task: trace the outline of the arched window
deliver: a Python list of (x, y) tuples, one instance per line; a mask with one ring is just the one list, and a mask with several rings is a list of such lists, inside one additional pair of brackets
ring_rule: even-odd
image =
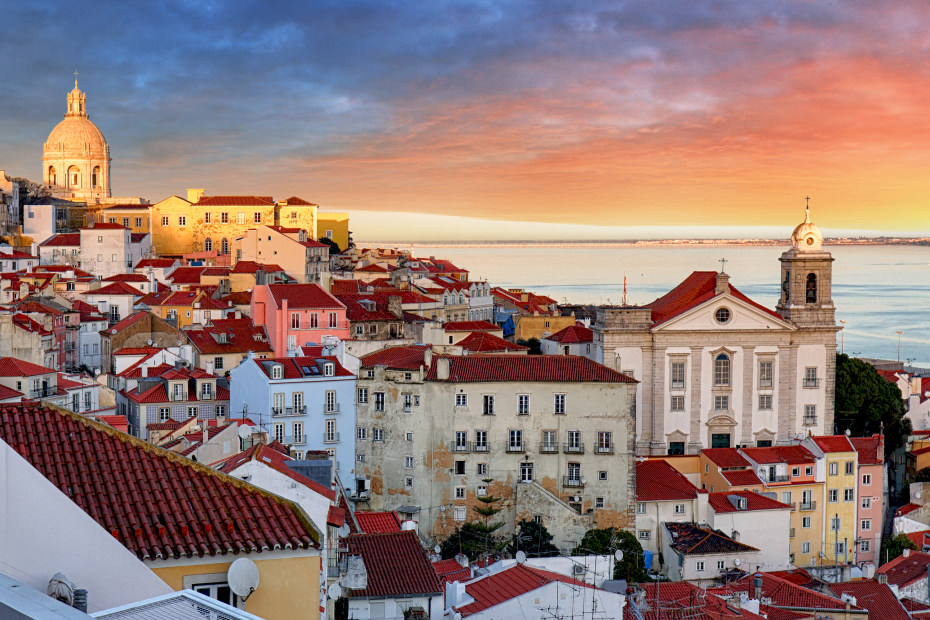
[(50, 166), (48, 172), (48, 185), (52, 186), (56, 185), (57, 181), (57, 177), (56, 170), (54, 166)]
[(714, 386), (730, 386), (730, 359), (726, 354), (722, 353), (716, 356), (714, 360)]
[(71, 166), (68, 170), (68, 182), (69, 186), (74, 187), (78, 186), (80, 177), (80, 169), (76, 166)]
[(211, 238), (206, 238), (204, 242), (204, 251), (205, 251), (209, 252), (213, 250), (213, 242)]
[(221, 242), (221, 246), (220, 253), (224, 255), (229, 254), (229, 243), (227, 238), (223, 238)]
[(816, 303), (817, 299), (817, 277), (815, 273), (809, 273), (806, 282), (806, 303)]
[(99, 185), (100, 179), (100, 166), (93, 168), (91, 180), (91, 187), (96, 189)]

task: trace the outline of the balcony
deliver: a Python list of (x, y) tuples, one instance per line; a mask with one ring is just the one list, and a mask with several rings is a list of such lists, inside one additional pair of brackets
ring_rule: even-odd
[(553, 443), (541, 442), (539, 448), (539, 453), (559, 453), (559, 448), (557, 443)]
[(57, 388), (49, 386), (48, 387), (36, 388), (30, 390), (30, 398), (34, 399), (39, 398), (48, 397), (52, 396), (57, 395)]
[(451, 445), (451, 451), (459, 453), (464, 452), (471, 452), (473, 448), (473, 443), (469, 441), (460, 442), (452, 441), (450, 445)]
[(567, 454), (584, 454), (584, 443), (564, 443), (563, 446), (563, 452)]
[(774, 477), (774, 482), (789, 482), (791, 478), (787, 475), (777, 475), (775, 476)]
[(328, 433), (324, 434), (324, 443), (339, 443), (339, 432), (336, 433)]
[(672, 382), (671, 380), (671, 389), (684, 389), (685, 385), (683, 380), (681, 381), (677, 381), (673, 380)]
[(478, 443), (476, 442), (474, 446), (474, 451), (477, 452), (488, 452), (489, 450), (489, 446), (485, 443)]
[(507, 444), (507, 453), (521, 453), (525, 452), (525, 446), (521, 443), (519, 444)]
[(285, 444), (294, 445), (299, 445), (306, 444), (306, 434), (297, 434), (299, 435), (288, 436), (286, 439)]
[(760, 379), (759, 382), (759, 387), (762, 388), (772, 388), (773, 386), (773, 380), (771, 379)]
[(802, 511), (812, 511), (816, 509), (816, 501), (805, 502), (801, 501), (799, 509)]
[(581, 477), (571, 476), (563, 476), (563, 487), (578, 488), (584, 487), (584, 482)]
[(598, 445), (596, 448), (596, 454), (614, 454), (614, 449), (613, 445)]
[(817, 426), (817, 420), (816, 416), (804, 416), (802, 420), (802, 425), (807, 426)]
[(336, 414), (340, 413), (340, 407), (338, 403), (328, 403), (324, 405), (324, 414)]
[(820, 378), (804, 378), (802, 382), (803, 388), (818, 388), (820, 383)]
[(280, 407), (272, 407), (272, 415), (275, 416), (279, 416), (283, 415), (284, 409)]

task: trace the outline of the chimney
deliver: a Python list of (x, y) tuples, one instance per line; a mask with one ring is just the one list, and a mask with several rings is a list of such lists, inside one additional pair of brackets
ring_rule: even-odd
[(761, 601), (762, 597), (762, 584), (763, 582), (761, 574), (757, 574), (753, 577), (754, 593), (754, 598)]
[(188, 188), (187, 191), (187, 198), (188, 202), (193, 203), (198, 203), (205, 193), (205, 189), (192, 189)]
[(141, 368), (141, 377), (143, 378), (147, 378), (148, 376), (148, 367), (143, 365)]
[(904, 549), (902, 555), (906, 558), (910, 556), (910, 549)]
[(390, 296), (388, 300), (388, 311), (396, 317), (400, 319), (403, 315), (402, 303), (400, 296)]
[(446, 357), (441, 357), (437, 359), (437, 379), (441, 381), (446, 381), (449, 379), (451, 362), (450, 358)]
[(716, 276), (715, 296), (716, 295), (729, 292), (729, 275), (723, 272), (719, 272)]
[(888, 578), (887, 573), (882, 573), (880, 574), (876, 574), (876, 579), (879, 584), (887, 584)]

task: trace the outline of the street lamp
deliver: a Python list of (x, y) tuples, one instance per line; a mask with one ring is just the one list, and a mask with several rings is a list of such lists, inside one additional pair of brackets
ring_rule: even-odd
[(900, 362), (900, 356), (901, 340), (901, 336), (904, 332), (899, 330), (900, 331), (895, 331), (898, 336), (898, 348), (897, 361)]
[(845, 353), (844, 352), (844, 346), (845, 326), (847, 322), (848, 321), (842, 320), (839, 321), (843, 327), (841, 327), (841, 354)]

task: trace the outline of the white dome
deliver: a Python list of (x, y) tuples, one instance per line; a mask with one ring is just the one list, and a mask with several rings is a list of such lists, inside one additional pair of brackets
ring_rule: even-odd
[(792, 247), (801, 252), (817, 252), (821, 251), (823, 237), (818, 227), (810, 221), (809, 206), (806, 211), (805, 221), (796, 227), (791, 236)]

